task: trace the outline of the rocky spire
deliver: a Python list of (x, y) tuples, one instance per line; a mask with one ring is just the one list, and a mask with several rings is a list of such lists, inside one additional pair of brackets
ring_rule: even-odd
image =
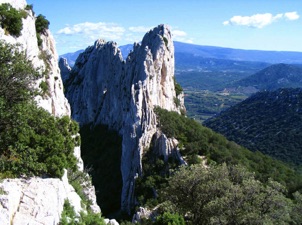
[(90, 123), (97, 124), (104, 124), (119, 132), (123, 139), (122, 144), (122, 158), (121, 167), (123, 183), (123, 187), (121, 199), (122, 209), (129, 212), (134, 202), (134, 186), (135, 178), (141, 175), (142, 171), (142, 164), (141, 160), (144, 149), (149, 148), (152, 138), (157, 132), (157, 122), (154, 107), (158, 106), (165, 109), (180, 112), (184, 107), (182, 96), (176, 96), (174, 81), (174, 48), (171, 33), (167, 25), (161, 25), (149, 31), (144, 37), (141, 44), (134, 44), (134, 48), (125, 61), (123, 59), (116, 43), (99, 40), (95, 42), (94, 46), (88, 47), (78, 58), (70, 74), (70, 79), (66, 81), (66, 95), (71, 105), (72, 113), (72, 117), (82, 125)]

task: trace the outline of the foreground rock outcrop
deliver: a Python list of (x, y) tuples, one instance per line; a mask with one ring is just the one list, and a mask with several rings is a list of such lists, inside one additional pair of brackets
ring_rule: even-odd
[[(1, 181), (0, 188), (0, 224), (12, 224), (16, 225), (31, 224), (58, 224), (63, 208), (64, 200), (67, 198), (77, 213), (82, 210), (81, 199), (69, 183), (65, 172), (65, 176), (61, 179), (26, 178), (14, 179), (5, 179)], [(47, 90), (44, 94), (38, 95), (35, 99), (38, 105), (46, 110), (54, 116), (70, 116), (70, 107), (68, 102), (63, 93), (63, 85), (57, 60), (58, 56), (55, 47), (55, 42), (49, 30), (45, 30), (40, 36), (42, 41), (40, 47), (37, 42), (37, 34), (35, 26), (35, 17), (32, 10), (25, 10), (27, 4), (25, 0), (0, 0), (0, 4), (5, 3), (10, 3), (16, 10), (23, 10), (27, 13), (27, 17), (22, 19), (23, 28), (19, 37), (9, 35), (0, 26), (0, 40), (12, 44), (18, 44), (21, 51), (24, 51), (35, 68), (39, 69), (44, 76), (37, 80), (33, 85), (41, 91), (40, 87), (42, 82), (47, 85)], [(93, 204), (91, 207), (95, 212), (100, 212), (100, 208), (96, 204), (96, 199), (93, 187), (89, 186), (86, 191), (88, 196)], [(76, 147), (74, 153), (79, 162), (78, 165), (79, 170), (83, 170), (83, 163), (80, 157), (80, 148)]]
[[(136, 177), (142, 175), (142, 156), (149, 147), (153, 138), (157, 136), (158, 124), (154, 110), (157, 107), (175, 111), (180, 113), (185, 110), (183, 102), (183, 94), (176, 95), (174, 76), (174, 48), (170, 30), (166, 25), (160, 25), (147, 33), (140, 44), (136, 43), (132, 51), (124, 62), (116, 43), (99, 40), (95, 42), (94, 46), (89, 47), (82, 53), (81, 53), (69, 75), (64, 74), (64, 77), (68, 77), (65, 82), (66, 96), (71, 105), (72, 113), (72, 117), (82, 125), (89, 124), (95, 125), (100, 124), (108, 125), (109, 128), (118, 131), (122, 138), (122, 158), (121, 166), (123, 185), (121, 200), (121, 208), (129, 213), (134, 204), (134, 183)], [(167, 138), (161, 138), (161, 146), (173, 147), (170, 149), (164, 149), (165, 154), (174, 154), (177, 149), (176, 142)]]
[(0, 224), (6, 225), (12, 224), (16, 225), (21, 224), (56, 224), (60, 223), (61, 213), (63, 210), (63, 206), (65, 199), (69, 199), (69, 202), (75, 207), (75, 211), (79, 213), (82, 209), (81, 204), (81, 199), (77, 194), (72, 186), (68, 182), (66, 173), (62, 180), (58, 179), (44, 179), (40, 178), (22, 179), (5, 179), (0, 185), (0, 187), (4, 193), (0, 198), (1, 205), (0, 210)]

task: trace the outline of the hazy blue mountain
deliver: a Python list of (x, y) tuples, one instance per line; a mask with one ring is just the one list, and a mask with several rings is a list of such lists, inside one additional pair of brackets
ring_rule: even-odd
[(119, 48), (121, 51), (123, 57), (125, 60), (130, 52), (131, 51), (133, 50), (133, 44), (126, 44), (128, 45), (119, 46)]
[(279, 89), (275, 91), (270, 91), (258, 92), (240, 103), (237, 104), (224, 111), (217, 116), (204, 122), (204, 125), (222, 134), (229, 139), (254, 151), (258, 150), (281, 160), (299, 165), (302, 165), (302, 88)]
[(82, 50), (79, 50), (75, 52), (71, 53), (67, 53), (59, 56), (61, 58), (66, 58), (69, 65), (69, 66), (73, 67), (73, 64), (74, 66), (76, 60), (80, 53), (81, 54), (84, 50), (85, 49), (80, 49)]
[(195, 57), (209, 58), (220, 59), (225, 59), (239, 61), (251, 61), (273, 63), (291, 63), (289, 64), (295, 63), (299, 64), (302, 63), (302, 52), (280, 51), (272, 51), (252, 50), (248, 50), (228, 48), (212, 46), (194, 45), (175, 41), (174, 44), (176, 53), (188, 53)]
[[(59, 56), (61, 58), (66, 58), (69, 65), (69, 66), (73, 67), (78, 56), (83, 52), (84, 52), (84, 49), (71, 53), (67, 53)], [(120, 49), (122, 53), (123, 58), (126, 59), (128, 55), (133, 48), (133, 44), (129, 44), (127, 45), (119, 46)]]
[[(228, 48), (211, 46), (197, 45), (185, 43), (174, 41), (175, 53), (175, 57), (177, 61), (176, 65), (178, 67), (179, 61), (185, 64), (191, 60), (198, 63), (206, 58), (215, 61), (214, 59), (219, 59), (237, 61), (247, 61), (273, 63), (287, 63), (291, 64), (295, 63), (299, 64), (302, 63), (302, 52), (278, 51), (247, 50)], [(71, 66), (73, 65), (77, 57), (84, 50), (80, 50), (73, 53), (67, 53), (60, 56), (66, 58)], [(129, 44), (118, 47), (122, 50), (121, 51), (124, 59), (132, 49), (133, 44)]]

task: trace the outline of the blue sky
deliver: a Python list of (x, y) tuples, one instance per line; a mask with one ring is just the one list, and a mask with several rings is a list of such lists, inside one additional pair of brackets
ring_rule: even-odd
[(246, 49), (294, 51), (302, 51), (302, 1), (298, 0), (175, 0), (156, 0), (150, 1), (136, 0), (39, 0), (27, 0), (28, 4), (33, 4), (35, 13), (45, 15), (50, 22), (50, 29), (56, 40), (58, 53), (61, 54), (78, 50), (93, 44), (96, 39), (100, 38), (110, 41), (116, 41), (119, 46), (140, 41), (149, 29), (160, 24), (168, 24), (172, 31), (174, 40), (196, 44)]

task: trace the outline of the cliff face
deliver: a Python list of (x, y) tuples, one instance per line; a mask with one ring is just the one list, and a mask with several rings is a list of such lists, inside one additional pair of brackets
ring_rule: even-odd
[[(0, 188), (5, 192), (0, 195), (0, 224), (13, 224), (15, 225), (27, 223), (32, 224), (58, 224), (63, 208), (64, 200), (68, 199), (78, 212), (82, 210), (81, 203), (81, 199), (76, 193), (73, 187), (69, 184), (65, 173), (64, 179), (44, 179), (40, 178), (20, 179), (5, 179), (1, 181)], [(35, 18), (31, 10), (26, 10), (28, 16), (22, 20), (23, 24), (23, 28), (19, 37), (7, 35), (4, 30), (0, 27), (0, 40), (13, 44), (20, 44), (20, 50), (25, 52), (28, 58), (32, 63), (34, 67), (39, 69), (45, 76), (35, 81), (34, 85), (39, 89), (41, 82), (47, 83), (47, 92), (36, 97), (37, 104), (55, 116), (70, 116), (70, 107), (68, 102), (63, 93), (63, 84), (58, 66), (57, 53), (55, 49), (54, 39), (48, 30), (41, 35), (42, 43), (40, 47), (38, 47), (35, 24)], [(15, 8), (19, 10), (24, 10), (27, 4), (25, 0), (0, 0), (0, 4), (5, 3), (9, 3)], [(83, 169), (83, 163), (80, 157), (80, 147), (75, 147), (75, 154), (79, 161), (78, 166), (80, 170)], [(90, 193), (93, 204), (92, 208), (97, 212), (101, 211), (96, 204), (94, 193)]]
[[(129, 212), (134, 202), (134, 187), (135, 177), (141, 175), (142, 171), (141, 159), (144, 152), (150, 145), (153, 136), (157, 136), (157, 120), (153, 109), (157, 106), (169, 110), (180, 112), (184, 110), (183, 95), (176, 96), (174, 81), (174, 48), (171, 33), (168, 27), (164, 25), (160, 25), (147, 33), (144, 37), (141, 44), (134, 44), (134, 50), (130, 53), (124, 62), (120, 51), (117, 47), (116, 43), (99, 40), (95, 42), (94, 46), (88, 47), (78, 58), (73, 68), (70, 73), (69, 78), (65, 83), (66, 92), (66, 96), (71, 105), (72, 113), (72, 117), (82, 125), (91, 123), (95, 125), (100, 124), (104, 124), (119, 132), (122, 137), (122, 159), (121, 166), (123, 185), (121, 200), (122, 209)], [(171, 146), (171, 140), (162, 138), (161, 146)], [(176, 145), (174, 148), (165, 152), (171, 153), (177, 150)]]

